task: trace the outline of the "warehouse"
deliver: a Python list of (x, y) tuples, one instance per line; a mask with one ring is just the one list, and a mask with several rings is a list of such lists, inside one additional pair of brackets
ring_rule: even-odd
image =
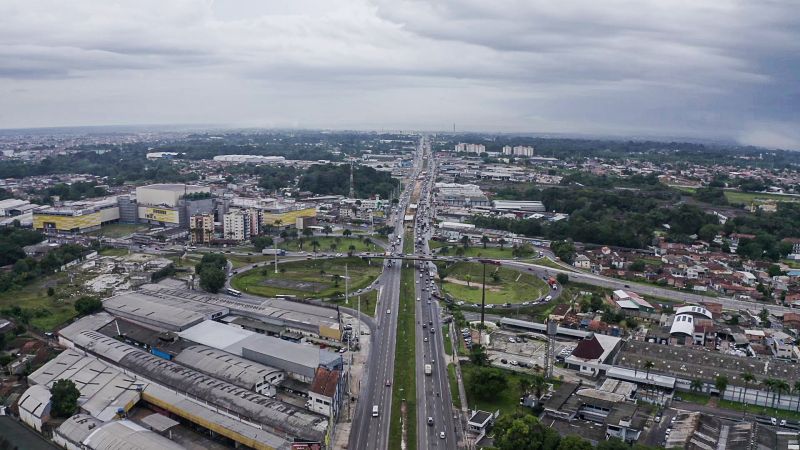
[(53, 439), (55, 443), (69, 450), (181, 450), (183, 447), (156, 433), (146, 429), (129, 420), (116, 420), (108, 422), (104, 422), (88, 415), (78, 414), (68, 419), (54, 431)]
[(100, 229), (101, 225), (118, 221), (120, 217), (117, 197), (109, 197), (100, 200), (69, 202), (57, 207), (45, 207), (33, 212), (33, 228), (47, 232), (82, 233)]
[(28, 377), (28, 382), (33, 385), (40, 385), (49, 388), (57, 381), (61, 379), (67, 379), (72, 381), (81, 393), (80, 409), (101, 420), (109, 420), (115, 417), (118, 410), (128, 411), (140, 398), (139, 383), (134, 377), (124, 374), (108, 364), (94, 357), (85, 355), (75, 350), (66, 350), (40, 368)]
[(227, 315), (229, 311), (227, 307), (211, 304), (192, 301), (175, 297), (159, 296), (152, 291), (138, 291), (118, 295), (105, 300), (104, 307), (107, 311), (117, 316), (170, 331), (180, 331), (207, 320), (214, 319)]
[(338, 311), (334, 309), (280, 299), (265, 299), (258, 305), (241, 301), (227, 296), (215, 296), (194, 291), (167, 289), (157, 285), (146, 286), (139, 294), (153, 297), (153, 301), (167, 301), (171, 300), (206, 304), (212, 306), (224, 307), (228, 312), (260, 320), (268, 324), (283, 326), (288, 330), (312, 337), (340, 341), (342, 334)]
[(276, 396), (276, 387), (284, 378), (284, 371), (250, 361), (226, 352), (202, 345), (193, 345), (184, 350), (174, 358), (176, 362), (204, 373), (221, 379), (230, 383), (258, 393), (272, 397)]
[[(314, 442), (325, 442), (328, 423), (325, 417), (244, 389), (229, 383), (145, 352), (94, 331), (83, 331), (74, 337), (75, 345), (102, 358), (115, 362), (124, 370), (137, 378), (143, 385), (142, 399), (210, 429), (220, 427), (218, 422), (199, 422), (196, 415), (175, 403), (176, 398), (196, 400), (188, 402), (196, 405), (198, 399), (213, 409), (224, 411), (241, 424), (258, 424), (266, 434), (265, 439), (282, 440), (276, 436), (290, 436)], [(244, 434), (227, 429), (215, 430), (240, 443), (252, 446), (250, 434)], [(247, 425), (246, 430), (252, 430), (252, 425)], [(273, 448), (261, 445), (257, 448)]]
[(309, 383), (313, 380), (318, 366), (324, 366), (331, 370), (341, 368), (342, 362), (340, 354), (320, 349), (316, 347), (292, 342), (252, 332), (213, 321), (205, 321), (180, 333), (181, 338), (228, 352), (265, 365), (283, 370), (291, 377), (300, 381)]
[[(188, 227), (188, 218), (193, 215), (213, 212), (213, 204), (210, 188), (205, 186), (178, 184), (155, 184), (136, 188), (137, 215), (139, 221), (161, 226), (174, 227), (179, 226)], [(191, 194), (193, 198), (185, 197)]]

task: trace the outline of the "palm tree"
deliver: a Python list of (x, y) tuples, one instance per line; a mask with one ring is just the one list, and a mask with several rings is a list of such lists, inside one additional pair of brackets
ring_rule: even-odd
[(313, 230), (310, 228), (305, 227), (302, 231), (303, 236), (307, 237), (311, 237), (313, 234)]
[(338, 247), (338, 246), (336, 242), (331, 242), (333, 243), (330, 243), (329, 247), (332, 252), (335, 252)]
[(547, 385), (547, 381), (543, 375), (538, 373), (533, 375), (531, 379), (531, 388), (535, 393), (538, 399), (540, 398), (543, 392)]
[(719, 395), (720, 399), (724, 399), (724, 394), (727, 388), (729, 382), (727, 377), (723, 375), (718, 375), (715, 379), (715, 388), (719, 391)]
[[(773, 388), (777, 395), (777, 401), (780, 408), (780, 403), (782, 394), (790, 391), (791, 387), (786, 381), (775, 379), (774, 382)], [(775, 399), (773, 395), (773, 401), (772, 405), (774, 409)]]
[(363, 241), (365, 245), (368, 249), (371, 248), (372, 244), (372, 240), (370, 238), (366, 237), (363, 240)]
[(316, 253), (318, 248), (319, 246), (320, 248), (320, 242), (316, 239), (311, 242), (311, 243), (314, 253)]
[(465, 249), (467, 249), (469, 246), (470, 240), (469, 236), (465, 235), (461, 237), (460, 241)]
[(326, 237), (332, 232), (332, 228), (328, 225), (325, 225), (322, 230)]
[(690, 389), (693, 391), (697, 392), (701, 391), (704, 385), (703, 381), (699, 379), (693, 379), (690, 384)]
[[(767, 391), (767, 401), (769, 401), (769, 397), (772, 390), (774, 386), (774, 380), (769, 378), (765, 378), (767, 379), (762, 380), (761, 384)], [(773, 404), (774, 402), (774, 395), (773, 397)]]
[(650, 389), (651, 385), (649, 378), (649, 375), (650, 371), (655, 365), (652, 361), (648, 360), (646, 360), (644, 364), (644, 367), (646, 371), (647, 388)]
[(464, 277), (464, 279), (467, 283), (468, 287), (470, 287), (470, 283), (472, 279), (472, 276), (470, 274), (466, 274)]
[(525, 378), (520, 378), (518, 381), (518, 386), (523, 396), (527, 394), (531, 389), (532, 383), (529, 379)]
[(490, 241), (488, 237), (484, 235), (483, 235), (480, 240), (480, 241), (483, 245), (483, 248), (486, 249), (489, 242)]
[(343, 236), (348, 237), (352, 235), (352, 231), (349, 229), (344, 229), (342, 233)]
[[(740, 374), (740, 377), (745, 384), (744, 393), (744, 402), (746, 405), (747, 401), (747, 396), (749, 385), (751, 382), (755, 381), (755, 377), (750, 373), (748, 372), (744, 372)], [(740, 394), (740, 402), (742, 402), (741, 393)]]
[[(800, 380), (796, 380), (798, 381), (795, 381), (792, 388), (795, 395), (796, 395), (800, 394)], [(796, 411), (800, 411), (800, 395), (798, 398), (797, 404)]]
[(501, 238), (498, 240), (498, 244), (500, 245), (501, 252), (504, 248), (504, 245), (508, 242), (505, 239)]
[(283, 224), (282, 219), (278, 219), (274, 221), (274, 225), (277, 227), (279, 227)]
[(305, 241), (305, 239), (301, 237), (302, 238), (298, 238), (298, 245), (300, 250), (304, 249), (303, 248), (303, 245)]
[(285, 240), (287, 239), (289, 235), (287, 231), (286, 230), (282, 230), (280, 234), (280, 237)]
[(348, 248), (348, 256), (353, 256), (354, 253), (356, 249), (355, 245), (353, 245), (351, 244)]

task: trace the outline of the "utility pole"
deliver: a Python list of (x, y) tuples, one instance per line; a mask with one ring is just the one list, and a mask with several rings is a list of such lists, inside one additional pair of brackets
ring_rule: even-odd
[(354, 163), (355, 162), (351, 161), (350, 168), (349, 192), (349, 197), (351, 198), (355, 198), (354, 183)]
[(274, 253), (273, 251), (274, 257), (274, 273), (277, 274), (278, 272), (278, 256), (276, 240), (277, 240), (277, 235), (276, 237), (273, 241), (273, 247)]
[(345, 268), (345, 304), (349, 304), (349, 299), (348, 278), (348, 267), (346, 263)]

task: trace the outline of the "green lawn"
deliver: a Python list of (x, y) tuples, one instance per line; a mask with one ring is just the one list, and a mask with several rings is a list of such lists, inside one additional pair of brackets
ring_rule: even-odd
[(361, 303), (360, 305), (362, 313), (375, 317), (378, 295), (378, 290), (374, 290), (358, 295), (351, 295), (349, 304), (345, 304), (345, 300), (342, 296), (335, 299), (327, 300), (331, 303), (356, 309), (358, 308), (359, 296)]
[[(279, 265), (280, 272), (276, 275), (273, 269), (266, 267), (260, 267), (235, 275), (232, 280), (233, 287), (247, 293), (268, 297), (273, 297), (277, 295), (294, 295), (300, 298), (324, 298), (344, 293), (345, 264), (347, 266), (350, 279), (349, 287), (352, 292), (365, 287), (374, 281), (380, 273), (382, 267), (380, 263), (374, 263), (370, 264), (356, 257), (346, 258), (320, 259), (288, 262)], [(340, 277), (337, 282), (336, 275)]]
[(524, 374), (500, 369), (506, 376), (507, 382), (507, 387), (499, 392), (491, 400), (479, 399), (473, 398), (469, 386), (472, 374), (475, 372), (476, 367), (470, 364), (462, 364), (461, 369), (467, 393), (469, 407), (472, 409), (480, 409), (486, 411), (493, 412), (499, 409), (502, 414), (508, 414), (513, 413), (519, 409), (519, 399), (522, 395), (519, 385), (519, 380), (524, 378), (531, 379), (531, 375)]
[[(481, 246), (471, 246), (464, 250), (463, 256), (468, 257), (479, 257), (497, 259), (514, 259), (513, 250), (511, 247), (507, 246), (502, 249), (498, 247), (490, 247), (484, 248)], [(455, 245), (451, 245), (447, 246), (439, 246), (443, 249), (439, 251), (439, 255), (456, 256), (457, 254), (457, 249), (462, 247)], [(534, 257), (534, 255), (530, 255), (519, 259), (529, 259)], [(442, 253), (445, 247), (449, 249), (444, 253)]]
[(150, 226), (143, 224), (126, 224), (116, 223), (103, 226), (98, 230), (88, 233), (89, 235), (96, 236), (100, 236), (112, 238), (121, 238), (126, 236), (135, 232), (146, 230)]
[(556, 269), (571, 271), (575, 271), (577, 270), (565, 267), (546, 257), (544, 257), (535, 260), (531, 263), (536, 265), (548, 267)]
[(780, 202), (796, 202), (800, 201), (800, 197), (765, 193), (744, 192), (738, 191), (725, 190), (724, 195), (730, 204), (749, 205), (752, 201), (757, 203), (769, 200)]
[(123, 256), (128, 255), (128, 249), (122, 248), (112, 248), (108, 247), (110, 248), (104, 248), (99, 251), (99, 255), (104, 256)]
[(235, 269), (256, 263), (264, 262), (266, 261), (272, 263), (275, 257), (271, 255), (263, 255), (257, 254), (255, 255), (225, 255), (227, 259), (231, 262), (232, 267)]
[(452, 363), (447, 366), (448, 373), (449, 383), (453, 405), (457, 408), (461, 408), (461, 401), (459, 393), (458, 384), (456, 374), (456, 370), (455, 365)]
[[(520, 303), (526, 301), (535, 300), (549, 293), (549, 286), (542, 280), (532, 275), (506, 268), (488, 265), (486, 281), (486, 304)], [(444, 283), (444, 292), (458, 299), (477, 304), (481, 303), (481, 296), (482, 264), (461, 262), (448, 266), (447, 277)], [(499, 277), (498, 282), (491, 277), (491, 273), (497, 273)], [(469, 285), (465, 284), (469, 280)]]
[[(415, 355), (415, 335), (416, 331), (415, 312), (415, 280), (413, 268), (403, 268), (401, 278), (400, 303), (398, 314), (397, 338), (396, 343), (394, 378), (392, 389), (393, 396), (389, 440), (389, 449), (396, 450), (416, 450), (416, 391), (415, 368), (416, 364)], [(402, 441), (401, 406), (405, 403), (406, 416), (405, 421), (407, 440), (406, 445), (401, 447)], [(411, 238), (407, 234), (406, 242), (411, 243)]]
[(444, 350), (447, 355), (452, 355), (452, 344), (449, 331), (450, 331), (450, 327), (447, 325), (442, 325), (442, 334), (444, 346)]
[[(82, 284), (84, 280), (82, 277), (76, 277), (70, 285), (65, 273), (59, 273), (36, 280), (32, 283), (21, 288), (0, 293), (0, 310), (17, 306), (29, 312), (30, 316), (29, 324), (35, 328), (44, 331), (50, 331), (73, 318), (77, 315), (73, 305), (74, 301), (83, 293)], [(47, 294), (47, 287), (53, 287), (56, 292), (51, 298)]]
[[(354, 245), (356, 253), (367, 252), (383, 252), (382, 248), (376, 244), (374, 239), (369, 239), (373, 242), (368, 245), (362, 240), (352, 237), (333, 237), (316, 236), (309, 238), (303, 238), (303, 245), (301, 250), (300, 245), (300, 238), (282, 242), (277, 246), (288, 251), (302, 251), (313, 252), (312, 241), (316, 241), (320, 244), (317, 251), (321, 253), (325, 253), (336, 252), (346, 254), (349, 250), (350, 245)], [(336, 250), (331, 250), (331, 244), (336, 244)]]
[[(754, 415), (762, 415), (781, 419), (796, 420), (800, 420), (800, 412), (766, 407), (756, 405), (748, 404), (746, 408), (746, 413)], [(727, 400), (721, 400), (718, 401), (718, 407), (732, 410), (741, 411), (743, 410), (743, 403)]]

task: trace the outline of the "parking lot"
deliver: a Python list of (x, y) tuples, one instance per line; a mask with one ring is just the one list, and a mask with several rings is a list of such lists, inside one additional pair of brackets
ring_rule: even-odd
[[(532, 333), (516, 333), (505, 330), (498, 330), (490, 334), (490, 343), (488, 349), (489, 359), (493, 365), (513, 370), (531, 373), (544, 366), (546, 336)], [(575, 340), (557, 340), (555, 350), (556, 360), (561, 355), (562, 359), (570, 354), (577, 344)], [(556, 373), (571, 376), (570, 372), (556, 368)]]

